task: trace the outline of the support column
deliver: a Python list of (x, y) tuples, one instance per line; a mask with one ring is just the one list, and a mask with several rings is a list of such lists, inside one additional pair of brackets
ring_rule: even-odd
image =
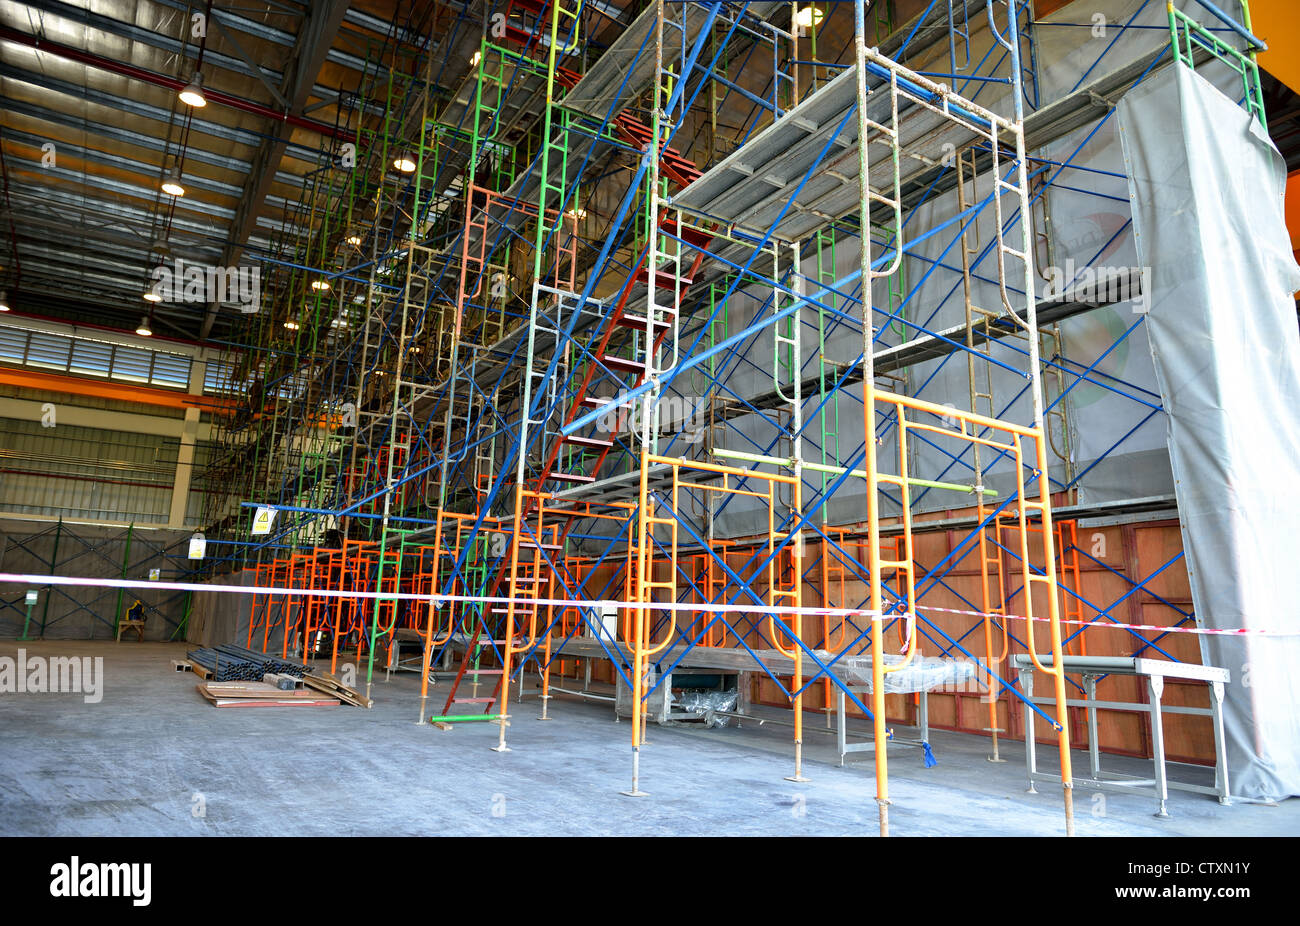
[[(185, 412), (176, 467), (173, 491), (169, 511), (168, 528), (184, 529), (193, 470), (193, 464), (200, 420), (200, 410), (196, 407), (188, 407)], [(196, 359), (191, 365), (188, 390), (189, 395), (202, 395), (206, 369), (206, 361)]]

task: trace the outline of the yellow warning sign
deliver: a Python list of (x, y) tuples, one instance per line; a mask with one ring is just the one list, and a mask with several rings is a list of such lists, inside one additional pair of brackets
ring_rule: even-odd
[(267, 507), (257, 507), (255, 514), (252, 529), (252, 536), (265, 535), (269, 533), (275, 516), (275, 510)]

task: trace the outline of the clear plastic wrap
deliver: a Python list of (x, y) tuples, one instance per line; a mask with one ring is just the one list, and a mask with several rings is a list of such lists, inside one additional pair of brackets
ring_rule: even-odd
[[(885, 693), (907, 693), (932, 690), (941, 687), (964, 688), (975, 683), (978, 667), (974, 661), (917, 655), (904, 669), (885, 674)], [(850, 684), (865, 686), (868, 691), (872, 691), (872, 656), (848, 656), (836, 662), (833, 669), (847, 678)], [(886, 666), (898, 665), (904, 661), (904, 655), (886, 654), (883, 661)]]
[(707, 727), (725, 727), (730, 719), (726, 714), (720, 716), (715, 712), (733, 712), (737, 705), (739, 692), (735, 690), (729, 691), (714, 691), (695, 689), (688, 689), (683, 691), (680, 697), (674, 699), (677, 706), (684, 711), (701, 715)]

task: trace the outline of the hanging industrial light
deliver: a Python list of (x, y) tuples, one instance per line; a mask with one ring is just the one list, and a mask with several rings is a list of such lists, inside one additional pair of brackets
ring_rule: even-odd
[(797, 26), (805, 29), (820, 24), (824, 17), (824, 12), (814, 6), (810, 5), (798, 9), (795, 16), (795, 22)]
[(318, 279), (311, 282), (311, 289), (322, 292), (330, 290), (330, 285), (327, 281)]
[(183, 197), (185, 194), (185, 189), (181, 183), (181, 174), (178, 167), (171, 167), (164, 176), (161, 188), (163, 192), (175, 197)]
[(345, 240), (347, 244), (354, 247), (358, 246), (362, 243), (362, 239), (361, 235), (353, 231), (352, 233), (348, 234)]
[(8, 296), (7, 291), (0, 290), (0, 312), (10, 312), (10, 307), (8, 301)]
[(393, 166), (399, 171), (405, 173), (411, 173), (415, 171), (417, 166), (416, 162), (410, 153), (405, 151), (401, 151), (394, 157)]
[(143, 337), (150, 337), (152, 333), (150, 321), (150, 315), (146, 314), (141, 320), (136, 330), (136, 334)]
[(207, 101), (202, 89), (202, 74), (196, 71), (188, 84), (178, 92), (179, 99), (187, 105), (196, 108), (201, 108), (206, 106)]
[(170, 275), (165, 263), (159, 260), (150, 273), (142, 295), (144, 301), (155, 304), (165, 301), (165, 296), (170, 296), (170, 288), (165, 281)]

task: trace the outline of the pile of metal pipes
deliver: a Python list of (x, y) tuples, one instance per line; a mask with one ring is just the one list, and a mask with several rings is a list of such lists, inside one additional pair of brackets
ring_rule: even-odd
[(233, 660), (240, 660), (259, 664), (263, 674), (273, 673), (290, 675), (296, 678), (302, 678), (309, 670), (303, 663), (283, 658), (279, 656), (249, 649), (233, 644), (221, 644), (214, 648), (225, 656)]
[(199, 649), (187, 652), (187, 658), (192, 662), (208, 670), (211, 674), (210, 680), (217, 682), (244, 681), (261, 681), (264, 673), (260, 662), (238, 659), (214, 649)]
[(236, 681), (261, 681), (266, 674), (286, 674), (301, 679), (308, 671), (305, 665), (265, 653), (251, 650), (232, 644), (221, 644), (213, 648), (198, 649), (187, 653), (187, 658), (211, 672), (213, 681), (219, 682)]

